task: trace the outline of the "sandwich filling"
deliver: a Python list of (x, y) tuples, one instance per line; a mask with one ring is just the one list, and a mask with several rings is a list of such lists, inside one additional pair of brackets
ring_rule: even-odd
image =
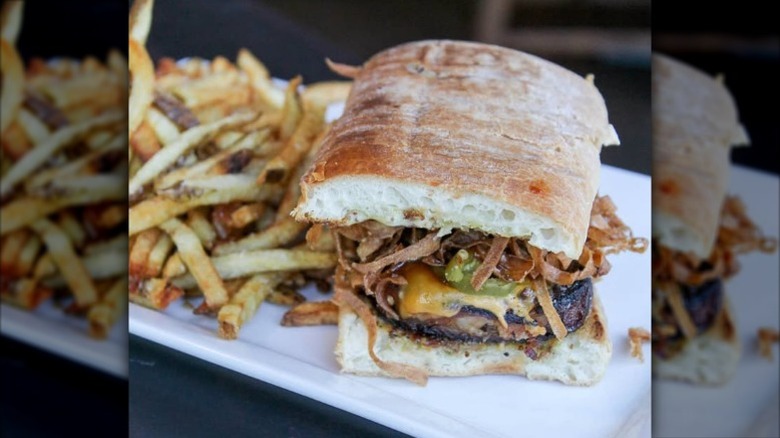
[(653, 243), (652, 347), (655, 354), (664, 359), (670, 359), (682, 351), (687, 341), (708, 331), (718, 321), (718, 317), (724, 310), (723, 281), (735, 275), (740, 270), (736, 255), (756, 250), (772, 252), (776, 249), (777, 241), (763, 236), (758, 228), (746, 214), (744, 204), (735, 196), (725, 198), (722, 208), (718, 233), (712, 253), (708, 259), (703, 260), (691, 254), (681, 252)]
[(643, 251), (647, 245), (647, 240), (633, 237), (630, 230), (615, 214), (615, 207), (609, 197), (599, 197), (594, 201), (587, 238), (579, 259), (573, 259), (532, 246), (525, 238), (496, 236), (475, 230), (456, 230), (445, 236), (440, 236), (437, 230), (385, 226), (373, 220), (333, 229), (339, 258), (335, 279), (336, 300), (351, 307), (362, 318), (370, 333), (376, 331), (376, 324), (383, 323), (391, 327), (393, 334), (409, 337), (425, 344), (437, 345), (449, 342), (498, 343), (516, 343), (534, 360), (545, 341), (555, 338), (560, 339), (582, 326), (591, 309), (594, 280), (608, 273), (611, 267), (605, 256), (622, 250)]

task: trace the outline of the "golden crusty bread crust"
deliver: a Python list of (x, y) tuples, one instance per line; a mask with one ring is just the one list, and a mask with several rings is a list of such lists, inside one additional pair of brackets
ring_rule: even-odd
[(684, 252), (691, 252), (702, 258), (709, 257), (716, 238), (721, 208), (728, 184), (731, 146), (749, 142), (739, 122), (734, 101), (723, 83), (685, 64), (657, 53), (653, 58), (653, 236), (664, 246)]
[[(400, 45), (375, 55), (359, 70), (342, 116), (327, 135), (313, 165), (302, 179), (302, 197), (295, 215), (300, 220), (346, 225), (373, 218), (385, 224), (431, 228), (472, 228), (500, 235), (530, 237), (531, 244), (577, 258), (586, 238), (591, 206), (598, 189), (601, 146), (619, 142), (609, 121), (603, 99), (592, 82), (548, 61), (514, 50), (478, 43), (450, 41), (424, 41)], [(370, 187), (403, 191), (402, 203), (382, 209), (382, 198), (367, 202), (366, 196), (378, 196)], [(356, 191), (333, 207), (333, 191), (326, 186), (340, 182)], [(478, 201), (459, 205), (457, 200), (469, 197)], [(475, 206), (487, 210), (468, 215)], [(455, 201), (444, 206), (441, 199)]]

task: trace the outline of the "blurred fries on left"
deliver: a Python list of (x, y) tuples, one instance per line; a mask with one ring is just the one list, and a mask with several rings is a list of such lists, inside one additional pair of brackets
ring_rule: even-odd
[(49, 300), (63, 312), (88, 321), (88, 335), (105, 339), (127, 308), (127, 109), (128, 69), (127, 60), (120, 50), (112, 50), (102, 58), (95, 57), (42, 59), (33, 57), (25, 63), (16, 46), (22, 23), (24, 1), (7, 1), (3, 4), (1, 22), (2, 76), (0, 124), (0, 296), (4, 303), (32, 311)]

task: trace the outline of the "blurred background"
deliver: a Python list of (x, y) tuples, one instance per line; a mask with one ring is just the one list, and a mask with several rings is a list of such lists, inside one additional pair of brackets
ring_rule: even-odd
[[(87, 320), (66, 314), (60, 309), (43, 314), (40, 308), (26, 316), (4, 302), (0, 314), (3, 329), (0, 339), (0, 436), (45, 436), (82, 435), (123, 436), (127, 429), (127, 390), (126, 370), (127, 352), (126, 339), (119, 342), (124, 326), (107, 341), (94, 341), (87, 336)], [(25, 1), (21, 28), (16, 47), (26, 66), (32, 58), (81, 57), (92, 55), (104, 62), (110, 49), (114, 48), (127, 54), (127, 3), (122, 0), (85, 0), (66, 2)], [(108, 358), (119, 373), (102, 371), (89, 362), (97, 349), (114, 358)], [(62, 355), (71, 355), (71, 360)]]
[(723, 74), (726, 85), (735, 98), (740, 117), (752, 140), (750, 148), (734, 148), (731, 159), (736, 163), (775, 173), (780, 172), (780, 162), (776, 157), (777, 148), (780, 143), (780, 127), (777, 122), (776, 111), (768, 110), (780, 96), (780, 38), (772, 10), (764, 2), (750, 1), (740, 2), (740, 7), (709, 7), (705, 19), (699, 10), (681, 9), (669, 1), (653, 2), (653, 50), (670, 55), (694, 66), (711, 75)]
[[(747, 206), (747, 214), (762, 230), (766, 236), (780, 237), (778, 214), (780, 207), (780, 161), (776, 158), (780, 139), (780, 129), (774, 104), (780, 96), (780, 40), (774, 11), (768, 3), (748, 0), (733, 4), (707, 4), (706, 9), (681, 9), (678, 2), (660, 1), (653, 2), (653, 50), (676, 58), (713, 76), (723, 75), (725, 85), (734, 97), (741, 121), (751, 140), (749, 147), (734, 148), (728, 193), (739, 197)], [(696, 436), (744, 436), (767, 437), (780, 436), (780, 367), (777, 356), (777, 346), (772, 347), (774, 358), (769, 360), (758, 353), (757, 330), (762, 326), (776, 331), (780, 325), (780, 289), (778, 275), (778, 253), (753, 252), (739, 257), (741, 269), (738, 275), (725, 283), (725, 295), (731, 302), (742, 347), (742, 355), (734, 377), (720, 387), (700, 387), (677, 382), (654, 381), (653, 399), (654, 435), (661, 437)]]

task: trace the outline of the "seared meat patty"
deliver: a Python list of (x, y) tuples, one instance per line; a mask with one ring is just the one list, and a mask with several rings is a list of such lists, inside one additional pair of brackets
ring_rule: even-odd
[[(552, 331), (538, 303), (530, 313), (530, 320), (516, 315), (510, 311), (504, 316), (508, 326), (504, 328), (494, 314), (486, 310), (470, 306), (464, 306), (459, 313), (451, 317), (441, 317), (421, 319), (417, 318), (408, 318), (396, 319), (382, 311), (378, 313), (399, 329), (436, 339), (456, 340), (466, 342), (520, 342), (535, 338), (540, 340), (552, 337)], [(554, 307), (570, 333), (582, 326), (591, 309), (593, 290), (592, 280), (588, 278), (574, 283), (568, 286), (554, 285), (551, 289)]]

